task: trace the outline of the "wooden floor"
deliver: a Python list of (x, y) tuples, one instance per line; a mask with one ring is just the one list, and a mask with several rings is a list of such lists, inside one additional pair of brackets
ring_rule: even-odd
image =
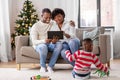
[[(0, 68), (16, 68), (17, 66), (15, 61), (12, 61), (8, 62), (0, 62)], [(36, 66), (37, 67), (38, 66), (39, 68), (39, 64), (22, 64), (21, 67), (26, 68), (30, 68)]]
[[(12, 61), (8, 62), (0, 62), (0, 68), (16, 68), (16, 62), (15, 61)], [(115, 60), (111, 60), (110, 63), (110, 67), (119, 68), (120, 66), (120, 59), (113, 59)], [(39, 67), (39, 64), (22, 64), (21, 67), (24, 68), (38, 67)]]

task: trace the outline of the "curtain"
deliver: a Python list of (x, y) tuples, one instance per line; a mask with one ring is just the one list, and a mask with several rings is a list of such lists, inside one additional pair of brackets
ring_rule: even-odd
[(120, 0), (113, 0), (114, 5), (113, 3), (114, 9), (113, 13), (114, 11), (114, 20), (115, 30), (113, 40), (113, 46), (114, 54), (114, 58), (120, 58)]
[(1, 43), (0, 48), (0, 61), (3, 62), (9, 62), (7, 61), (12, 60), (11, 51), (11, 47), (10, 42), (11, 44), (10, 39), (10, 29), (9, 16), (10, 18), (9, 13), (9, 0), (0, 0), (0, 45)]

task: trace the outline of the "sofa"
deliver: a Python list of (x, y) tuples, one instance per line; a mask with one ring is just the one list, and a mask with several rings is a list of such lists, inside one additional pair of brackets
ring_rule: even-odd
[[(29, 64), (27, 63), (37, 64), (35, 63), (39, 64), (39, 59), (40, 61), (39, 55), (30, 44), (30, 40), (29, 36), (16, 36), (15, 39), (15, 43), (16, 47), (15, 49), (16, 59), (17, 69), (20, 70), (21, 68), (21, 64), (27, 64), (25, 63)], [(104, 27), (99, 27), (99, 31), (100, 31), (98, 35), (99, 36), (98, 39), (99, 44), (98, 45), (94, 47), (93, 51), (99, 58), (102, 63), (107, 64), (108, 68), (110, 66), (111, 50), (110, 52), (111, 48), (110, 42), (111, 40), (109, 39), (111, 39), (109, 34), (105, 34), (104, 35), (105, 31)], [(77, 28), (76, 31), (76, 35), (80, 40), (81, 42), (83, 39), (84, 30), (85, 31), (91, 31), (95, 29), (95, 27), (88, 27), (84, 28)], [(61, 64), (67, 64), (64, 59), (60, 56), (59, 57), (56, 63), (56, 64), (60, 63)], [(51, 54), (50, 52), (47, 57), (47, 62), (49, 61)]]

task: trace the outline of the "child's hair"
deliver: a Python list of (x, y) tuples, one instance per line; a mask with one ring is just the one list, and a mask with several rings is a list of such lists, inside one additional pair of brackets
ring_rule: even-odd
[(93, 41), (89, 38), (86, 38), (82, 41), (84, 42), (91, 43), (92, 45)]

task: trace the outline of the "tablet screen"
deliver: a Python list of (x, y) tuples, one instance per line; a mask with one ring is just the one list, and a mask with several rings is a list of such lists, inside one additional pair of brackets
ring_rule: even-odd
[(53, 39), (53, 36), (58, 36), (60, 38), (58, 39), (63, 39), (63, 31), (48, 31), (47, 34), (48, 35), (48, 39)]

